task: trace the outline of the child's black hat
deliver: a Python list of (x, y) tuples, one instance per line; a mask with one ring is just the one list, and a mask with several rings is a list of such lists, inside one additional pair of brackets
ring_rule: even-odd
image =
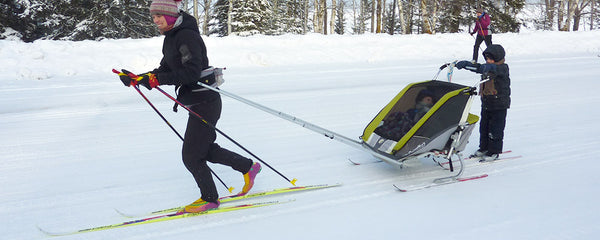
[(494, 60), (496, 62), (498, 62), (504, 59), (505, 57), (505, 51), (503, 47), (501, 45), (497, 44), (492, 44), (484, 50), (483, 54), (484, 58), (490, 58)]

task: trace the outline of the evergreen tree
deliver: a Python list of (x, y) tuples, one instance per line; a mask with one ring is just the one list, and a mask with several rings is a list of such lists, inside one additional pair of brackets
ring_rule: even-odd
[(2, 2), (2, 18), (0, 18), (0, 31), (4, 32), (6, 28), (11, 28), (20, 33), (22, 41), (33, 41), (37, 39), (70, 40), (79, 40), (109, 38), (137, 38), (153, 36), (157, 36), (158, 32), (151, 19), (148, 9), (151, 0), (15, 0)]
[(217, 0), (215, 4), (212, 19), (213, 19), (209, 24), (209, 35), (215, 34), (219, 36), (228, 36), (228, 30), (227, 21), (229, 13), (228, 14), (229, 4), (229, 0)]
[(416, 10), (415, 12), (416, 6), (416, 0), (396, 0), (397, 15), (396, 20), (397, 24), (395, 29), (401, 34), (412, 34), (412, 28), (414, 24), (413, 17), (415, 16)]
[(466, 18), (466, 19), (461, 16), (463, 5), (467, 5), (469, 9), (474, 7), (469, 4), (464, 4), (468, 2), (461, 0), (449, 0), (444, 2), (440, 9), (440, 23), (436, 30), (439, 32), (444, 32), (455, 33), (459, 32), (461, 22), (467, 22), (472, 21), (472, 18)]
[(394, 11), (395, 9), (394, 1), (392, 1), (385, 9), (385, 13), (383, 19), (383, 24), (382, 26), (383, 32), (390, 33), (388, 34), (392, 35), (395, 33), (396, 29), (396, 24)]
[[(304, 5), (304, 1), (292, 0), (285, 0), (283, 5), (276, 14), (278, 17), (279, 21), (277, 25), (277, 34), (286, 33), (291, 33), (300, 34), (304, 32), (304, 26), (303, 17), (305, 13)], [(281, 0), (278, 2), (282, 2)]]
[(372, 10), (371, 6), (372, 6), (371, 1), (367, 0), (360, 0), (357, 2), (355, 2), (358, 12), (357, 18), (355, 21), (356, 24), (352, 27), (353, 33), (358, 34), (362, 34), (366, 33), (367, 23), (370, 19), (371, 14)]
[[(231, 18), (231, 34), (246, 36), (257, 34), (263, 34), (271, 32), (269, 17), (273, 16), (270, 3), (265, 0), (217, 0), (215, 4), (214, 18), (215, 22), (211, 24), (210, 34), (217, 34), (220, 36), (227, 36), (228, 26), (228, 18)], [(229, 10), (230, 1), (231, 1), (233, 7), (231, 13)]]
[[(39, 39), (68, 40), (96, 40), (106, 38), (141, 38), (155, 36), (159, 34), (151, 19), (148, 9), (151, 0), (0, 0), (0, 38), (19, 38), (27, 42)], [(204, 4), (215, 3), (207, 20), (209, 24), (208, 33), (223, 36), (230, 34), (240, 35), (265, 34), (270, 35), (288, 33), (301, 34), (311, 30), (306, 27), (312, 25), (319, 28), (330, 28), (330, 23), (336, 23), (329, 31), (343, 34), (345, 29), (345, 0), (335, 1), (340, 4), (334, 8), (336, 12), (331, 22), (324, 18), (323, 6), (328, 1), (288, 0), (205, 0)], [(521, 24), (516, 17), (525, 6), (526, 0), (500, 0), (490, 1), (468, 0), (395, 0), (386, 2), (382, 32), (409, 34), (422, 31), (423, 21), (430, 18), (434, 32), (458, 32), (462, 29), (474, 27), (475, 11), (476, 7), (482, 7), (492, 18), (491, 26), (496, 33), (519, 31)], [(526, 16), (523, 21), (533, 22), (547, 29), (557, 29), (551, 25), (560, 22), (564, 25), (568, 23), (557, 9), (559, 5), (577, 7), (573, 12), (572, 28), (576, 30), (578, 26), (589, 23), (590, 28), (597, 29), (600, 23), (599, 0), (582, 0), (575, 4), (573, 0), (565, 1), (549, 0), (542, 4), (528, 6), (539, 9), (540, 16)], [(364, 34), (375, 19), (373, 14), (376, 0), (354, 0), (350, 3), (353, 10), (353, 33)], [(309, 3), (318, 4), (321, 18), (309, 20), (307, 16), (318, 16)], [(422, 15), (424, 10), (431, 11), (431, 16)], [(576, 19), (583, 18), (581, 25)], [(186, 5), (193, 0), (186, 0)], [(308, 25), (311, 20), (315, 24)]]
[(235, 1), (233, 10), (231, 13), (232, 23), (231, 21), (232, 28), (232, 32), (237, 35), (243, 36), (247, 36), (261, 33), (265, 33), (269, 31), (269, 18), (272, 14), (270, 3), (265, 0), (245, 0), (241, 1)]
[(491, 16), (491, 25), (490, 25), (494, 32), (518, 32), (521, 24), (516, 18), (515, 13), (520, 11), (524, 6), (524, 0), (517, 0), (505, 1), (502, 9), (496, 6), (493, 2), (472, 0), (447, 0), (442, 2), (441, 9), (440, 24), (436, 27), (439, 32), (458, 32), (461, 26), (469, 26), (469, 29), (472, 29), (476, 18), (475, 11), (477, 7), (482, 7), (486, 13)]
[(345, 31), (345, 17), (344, 13), (345, 3), (344, 1), (340, 1), (336, 9), (337, 13), (336, 16), (336, 22), (334, 30), (334, 32), (338, 34), (343, 35)]
[(15, 37), (21, 39), (25, 38), (22, 33), (26, 32), (28, 27), (33, 29), (32, 23), (20, 19), (19, 15), (24, 13), (25, 9), (23, 5), (18, 4), (14, 1), (7, 1), (3, 0), (0, 4), (0, 39), (4, 39), (8, 37)]
[[(56, 5), (59, 5), (63, 2), (57, 0), (55, 4), (52, 4), (48, 1), (14, 0), (4, 1), (0, 4), (2, 16), (0, 19), (0, 27), (2, 32), (10, 28), (17, 32), (17, 34), (23, 41), (30, 42), (45, 36), (45, 32), (49, 29), (54, 29), (64, 17), (58, 13), (54, 13)], [(56, 21), (50, 21), (51, 17), (55, 17)]]
[(141, 38), (155, 36), (159, 33), (152, 21), (148, 8), (148, 0), (98, 0), (93, 2), (85, 1), (80, 2), (86, 11), (85, 17), (76, 25), (73, 32), (69, 39), (76, 40), (110, 38)]
[[(513, 9), (507, 12), (503, 11), (496, 6), (492, 3), (486, 2), (481, 2), (481, 7), (492, 17), (491, 26), (493, 30), (492, 31), (496, 33), (514, 32), (518, 32), (521, 24), (511, 12), (517, 12), (521, 10), (524, 6), (524, 0), (515, 0), (511, 1), (507, 1), (506, 4), (509, 4), (507, 8)], [(472, 8), (470, 12), (473, 12)], [(475, 13), (470, 13), (473, 15)], [(474, 16), (472, 19), (474, 20)]]

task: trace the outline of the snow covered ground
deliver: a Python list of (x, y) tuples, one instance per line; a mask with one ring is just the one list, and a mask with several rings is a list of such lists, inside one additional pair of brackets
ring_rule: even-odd
[[(370, 155), (225, 97), (223, 114), (218, 127), (288, 177), (298, 179), (298, 184), (343, 183), (341, 187), (253, 200), (297, 200), (286, 204), (55, 238), (62, 239), (441, 239), (596, 239), (600, 233), (599, 182), (600, 110), (600, 31), (586, 32), (533, 32), (494, 35), (494, 42), (504, 45), (511, 71), (513, 104), (508, 116), (505, 147), (523, 158), (488, 164), (475, 164), (466, 168), (465, 175), (487, 173), (489, 178), (406, 193), (397, 192), (392, 184), (411, 185), (449, 174), (429, 161), (412, 161), (402, 170), (384, 163), (353, 166), (348, 160), (370, 163), (376, 160)], [(141, 212), (187, 204), (199, 197), (199, 191), (180, 159), (181, 141), (131, 88), (125, 88), (110, 70), (124, 68), (138, 73), (153, 69), (160, 62), (162, 38), (139, 40), (114, 40), (73, 42), (41, 41), (26, 43), (3, 40), (0, 44), (0, 239), (48, 239), (35, 226), (54, 231), (73, 230), (127, 221), (113, 210)], [(304, 36), (204, 38), (212, 65), (226, 67), (224, 89), (357, 140), (366, 125), (385, 104), (408, 83), (432, 79), (441, 64), (457, 59), (470, 59), (473, 41), (469, 34), (324, 36), (311, 34)], [(171, 111), (172, 102), (156, 90), (144, 91), (176, 129), (183, 133), (187, 116), (182, 108), (178, 114)], [(282, 177), (265, 167), (257, 179), (254, 191), (290, 186)], [(222, 166), (211, 165), (216, 173), (230, 186), (241, 189), (244, 180), (240, 174)], [(472, 86), (479, 76), (467, 71), (455, 71), (454, 81)], [(476, 151), (478, 132), (473, 132), (466, 152)], [(237, 152), (243, 152), (223, 137), (218, 137), (219, 144)], [(471, 111), (478, 114), (480, 105), (477, 99)], [(219, 184), (220, 194), (227, 195), (227, 190)]]

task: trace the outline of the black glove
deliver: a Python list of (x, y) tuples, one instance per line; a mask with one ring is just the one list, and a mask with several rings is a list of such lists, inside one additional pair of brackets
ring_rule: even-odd
[(123, 68), (121, 72), (114, 70), (112, 70), (118, 72), (119, 77), (121, 81), (122, 81), (124, 85), (128, 87), (134, 85), (135, 85), (135, 80), (128, 76), (129, 71), (128, 71), (124, 69)]
[(455, 64), (455, 67), (458, 69), (462, 69), (471, 64), (473, 64), (469, 61), (465, 61), (467, 60), (463, 61), (460, 61)]
[(481, 64), (478, 70), (478, 74), (479, 73), (486, 75), (491, 72), (494, 73), (496, 72), (497, 66), (494, 64)]
[[(122, 69), (122, 72), (129, 76), (130, 76), (134, 78), (129, 78), (132, 79), (135, 83), (133, 84), (140, 84), (147, 88), (149, 90), (159, 85), (158, 79), (157, 79), (156, 75), (151, 72), (146, 73), (142, 75), (138, 76), (124, 69)], [(134, 76), (137, 76), (137, 78), (133, 77)]]

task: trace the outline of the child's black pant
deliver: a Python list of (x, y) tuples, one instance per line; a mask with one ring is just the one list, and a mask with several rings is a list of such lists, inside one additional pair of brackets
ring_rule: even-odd
[(501, 153), (503, 148), (503, 143), (504, 131), (506, 123), (507, 109), (499, 110), (488, 110), (482, 109), (481, 113), (480, 130), (480, 140), (479, 149), (484, 151), (488, 151), (488, 153)]

